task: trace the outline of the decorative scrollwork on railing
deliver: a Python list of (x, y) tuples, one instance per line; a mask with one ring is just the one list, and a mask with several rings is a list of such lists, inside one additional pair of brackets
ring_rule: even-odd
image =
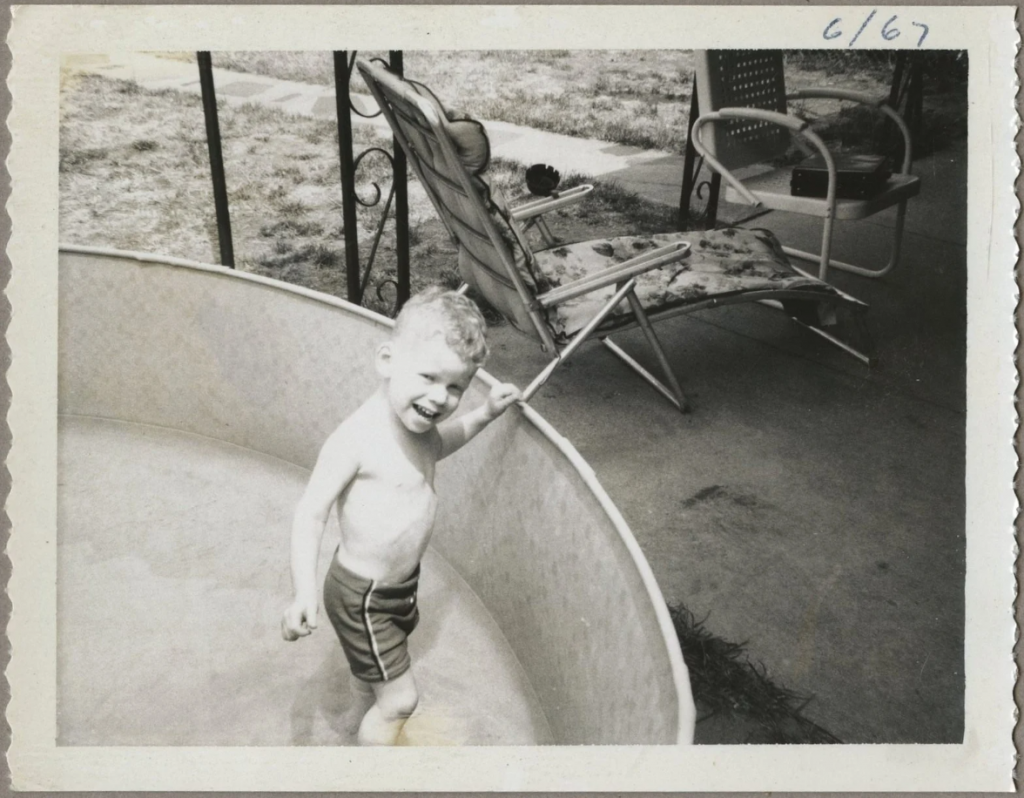
[(712, 215), (717, 209), (711, 207), (714, 196), (713, 175), (709, 175), (707, 179), (695, 180), (694, 195), (696, 199), (703, 202), (703, 206), (696, 208), (691, 207), (689, 217), (692, 223), (701, 227), (705, 226), (713, 219)]
[[(393, 314), (409, 296), (409, 264), (408, 207), (404, 156), (396, 141), (392, 152), (375, 145), (353, 155), (352, 117), (373, 118), (382, 114), (381, 108), (370, 114), (355, 104), (349, 88), (356, 61), (356, 52), (335, 51), (335, 70), (338, 114), (346, 256), (346, 271), (350, 301), (361, 304), (371, 287), (370, 280), (388, 218), (393, 214), (395, 222), (396, 278), (386, 277), (376, 284), (376, 300)], [(373, 208), (381, 206), (368, 257), (363, 262), (360, 257), (356, 213), (357, 208)], [(385, 194), (386, 176), (382, 165), (378, 172), (363, 180), (360, 190), (362, 196), (356, 191), (358, 170), (370, 154), (384, 156), (392, 178), (390, 188)], [(398, 51), (391, 51), (391, 64), (377, 57), (371, 60), (381, 63), (398, 74), (402, 75), (402, 54)], [(394, 286), (394, 300), (385, 297), (388, 286)]]
[[(397, 281), (392, 278), (385, 278), (376, 286), (376, 296), (381, 303), (389, 303), (393, 310), (397, 308), (399, 286)], [(383, 296), (382, 291), (389, 285), (394, 287), (395, 291), (395, 296), (393, 300), (388, 300)], [(393, 312), (388, 315), (394, 315)]]
[[(369, 284), (369, 279), (376, 257), (395, 193), (395, 184), (393, 180), (377, 225), (368, 258), (360, 276), (359, 294), (363, 297)], [(398, 285), (395, 280), (388, 278), (377, 285), (376, 294), (379, 301), (389, 307), (391, 312), (397, 309), (398, 297)], [(353, 171), (356, 176), (363, 161), (369, 155), (381, 155), (386, 159), (393, 175), (396, 173), (394, 156), (389, 151), (379, 147), (371, 147), (359, 153), (353, 160)], [(363, 207), (369, 208), (378, 206), (383, 196), (381, 185), (375, 181), (369, 181), (375, 195), (370, 199), (363, 199), (356, 191), (352, 195), (356, 202)], [(386, 300), (380, 291), (389, 283), (394, 285), (396, 293), (394, 300)]]
[[(704, 170), (704, 156), (698, 156), (693, 164), (687, 183), (693, 188), (691, 194), (683, 199), (687, 204), (685, 219), (688, 228), (701, 227), (711, 219), (716, 209), (711, 208), (711, 203), (715, 201), (713, 180), (715, 174)], [(695, 207), (689, 201), (694, 198), (703, 203), (703, 207)]]
[[(393, 175), (395, 168), (394, 159), (391, 153), (379, 147), (374, 147), (363, 151), (353, 160), (353, 168), (357, 172), (363, 159), (368, 155), (374, 153), (378, 153), (384, 156), (388, 160)], [(371, 181), (370, 185), (372, 186), (376, 193), (374, 199), (365, 201), (356, 196), (356, 201), (364, 207), (374, 207), (379, 203), (382, 195), (381, 189), (378, 183)]]
[[(374, 119), (382, 114), (380, 107), (374, 113), (368, 113), (357, 108), (350, 95), (349, 102), (349, 109), (358, 116), (367, 119)], [(357, 51), (352, 51), (348, 64), (348, 71), (351, 76), (354, 67)], [(379, 63), (386, 67), (392, 66), (388, 62), (380, 58), (374, 58), (369, 61)]]

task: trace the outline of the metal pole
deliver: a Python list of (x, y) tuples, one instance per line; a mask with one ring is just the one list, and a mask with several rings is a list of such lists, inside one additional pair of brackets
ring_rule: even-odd
[[(899, 50), (896, 54), (893, 75), (888, 102), (889, 106), (898, 112), (904, 93), (904, 73), (907, 61), (905, 52)], [(890, 118), (885, 118), (883, 122), (878, 141), (878, 151), (884, 154), (891, 146), (893, 150), (900, 150), (896, 155), (896, 161), (902, 160), (903, 156), (902, 138), (899, 130)], [(890, 145), (890, 141), (895, 134), (898, 143)]]
[(234, 269), (234, 260), (227, 191), (222, 153), (211, 57), (210, 51), (198, 51), (197, 55), (205, 120), (215, 204), (221, 263)]
[(362, 300), (363, 289), (360, 278), (354, 166), (349, 86), (350, 70), (347, 51), (334, 51), (334, 65), (341, 179), (347, 291), (349, 301), (359, 305)]
[[(406, 155), (397, 138), (393, 138), (393, 159), (395, 198), (397, 295), (396, 312), (400, 310), (411, 294), (410, 267), (409, 213), (408, 199)], [(389, 56), (391, 70), (401, 77), (404, 73), (403, 55), (401, 51), (390, 51)]]
[(683, 181), (681, 191), (679, 210), (678, 225), (679, 230), (686, 230), (690, 216), (690, 201), (693, 193), (695, 181), (694, 166), (696, 157), (696, 153), (691, 140), (692, 126), (699, 115), (699, 103), (698, 99), (696, 75), (694, 75), (692, 82), (692, 91), (688, 122), (687, 138), (684, 153)]
[(705, 218), (705, 229), (714, 229), (717, 223), (717, 213), (719, 200), (721, 181), (721, 176), (718, 172), (714, 172), (711, 177), (710, 182), (708, 201)]

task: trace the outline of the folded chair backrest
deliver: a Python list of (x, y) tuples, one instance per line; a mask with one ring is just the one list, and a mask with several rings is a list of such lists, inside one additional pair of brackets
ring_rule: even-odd
[(489, 159), (489, 149), (483, 127), (474, 120), (452, 120), (433, 94), (423, 86), (400, 78), (382, 66), (359, 59), (358, 67), (413, 168), (459, 250), (459, 267), (461, 276), (516, 327), (539, 338), (545, 346), (554, 346), (552, 335), (539, 311), (531, 309), (537, 289), (532, 270), (532, 254), (509, 218), (499, 197), (492, 197), (490, 187), (482, 175)]
[[(696, 89), (701, 114), (727, 108), (754, 108), (787, 113), (783, 52), (772, 50), (705, 50), (696, 52)], [(791, 143), (788, 131), (780, 126), (759, 120), (737, 119), (710, 123), (711, 135), (703, 131), (702, 140), (713, 156), (729, 169), (738, 169), (751, 164), (770, 160), (785, 153)]]

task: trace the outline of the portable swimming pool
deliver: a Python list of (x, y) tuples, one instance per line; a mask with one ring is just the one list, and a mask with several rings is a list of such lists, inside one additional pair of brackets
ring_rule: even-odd
[[(58, 743), (62, 745), (330, 745), (352, 743), (355, 721), (344, 658), (323, 612), (316, 633), (293, 644), (280, 639), (280, 615), (291, 597), (288, 558), (291, 515), (322, 442), (375, 386), (372, 351), (388, 334), (390, 321), (332, 297), (218, 267), (115, 251), (66, 247), (60, 252), (59, 355)], [(410, 643), (422, 702), (405, 730), (410, 744), (673, 744), (692, 740), (693, 708), (686, 669), (662, 598), (635, 540), (582, 458), (529, 408), (512, 410), (437, 469), (439, 515), (421, 580), (421, 622)], [(490, 377), (480, 374), (463, 403), (469, 408), (484, 400)], [(321, 579), (338, 536), (333, 518), (321, 554)]]

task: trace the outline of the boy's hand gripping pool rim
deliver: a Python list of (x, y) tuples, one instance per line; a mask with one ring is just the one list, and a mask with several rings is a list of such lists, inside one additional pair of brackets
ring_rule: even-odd
[(523, 399), (522, 393), (515, 385), (508, 383), (500, 383), (493, 386), (486, 401), (486, 413), (489, 420), (494, 420), (504, 413), (507, 408), (516, 403), (521, 403)]
[(311, 602), (296, 601), (286, 609), (282, 618), (281, 630), (283, 639), (290, 642), (311, 634), (316, 629), (318, 608), (315, 601)]

